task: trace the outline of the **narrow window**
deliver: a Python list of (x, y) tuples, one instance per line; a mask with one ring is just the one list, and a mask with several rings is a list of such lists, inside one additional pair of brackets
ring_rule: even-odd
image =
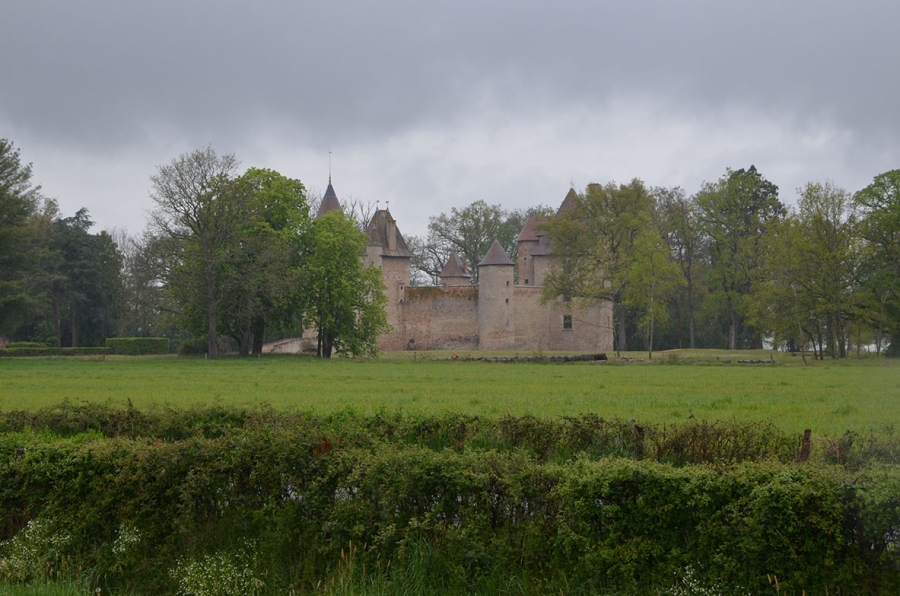
[(572, 315), (568, 314), (564, 315), (563, 316), (563, 329), (566, 330), (571, 330), (573, 321), (572, 319)]
[(509, 286), (510, 284), (510, 282), (508, 281), (506, 281), (506, 285)]

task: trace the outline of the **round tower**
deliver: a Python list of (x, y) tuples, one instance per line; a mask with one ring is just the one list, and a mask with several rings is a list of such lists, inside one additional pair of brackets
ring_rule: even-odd
[(477, 315), (479, 335), (478, 349), (483, 350), (494, 350), (515, 349), (514, 295), (514, 287), (513, 283), (514, 265), (496, 239), (488, 252), (478, 265), (479, 271)]

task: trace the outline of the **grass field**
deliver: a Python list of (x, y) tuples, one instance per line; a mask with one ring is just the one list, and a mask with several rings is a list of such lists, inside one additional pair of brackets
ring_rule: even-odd
[[(767, 420), (788, 431), (812, 428), (816, 435), (834, 435), (848, 431), (885, 433), (900, 421), (900, 362), (876, 359), (815, 362), (804, 366), (800, 358), (765, 352), (683, 352), (655, 353), (654, 363), (634, 361), (646, 354), (629, 353), (630, 362), (546, 364), (496, 363), (465, 360), (484, 353), (460, 353), (455, 361), (445, 360), (450, 353), (393, 353), (377, 360), (334, 359), (328, 362), (298, 357), (226, 358), (218, 361), (165, 357), (86, 359), (0, 359), (0, 410), (33, 409), (68, 401), (132, 403), (137, 407), (206, 405), (271, 406), (278, 409), (307, 410), (322, 413), (353, 409), (362, 414), (380, 411), (419, 413), (449, 411), (488, 416), (531, 414), (546, 417), (592, 413), (647, 422), (680, 422), (691, 418), (711, 420)], [(738, 359), (768, 359), (775, 357), (775, 364), (738, 364)]]

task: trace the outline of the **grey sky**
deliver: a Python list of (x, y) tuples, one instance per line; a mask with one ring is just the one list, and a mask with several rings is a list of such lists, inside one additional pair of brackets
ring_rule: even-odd
[(721, 0), (423, 2), (167, 1), (146, 2), (13, 0), (5, 4), (0, 25), (0, 136), (15, 141), (48, 195), (58, 199), (66, 215), (85, 205), (101, 227), (144, 228), (150, 174), (180, 153), (212, 144), (219, 152), (234, 152), (245, 166), (271, 167), (320, 190), (327, 184), (329, 147), (333, 150), (334, 183), (340, 197), (387, 201), (405, 234), (423, 233), (429, 216), (482, 199), (511, 208), (560, 202), (572, 181), (580, 191), (588, 182), (641, 178), (651, 185), (682, 186), (690, 194), (732, 168), (756, 165), (792, 203), (796, 188), (808, 181), (830, 179), (854, 192), (880, 172), (900, 167), (900, 35), (900, 3), (895, 0), (726, 2)]

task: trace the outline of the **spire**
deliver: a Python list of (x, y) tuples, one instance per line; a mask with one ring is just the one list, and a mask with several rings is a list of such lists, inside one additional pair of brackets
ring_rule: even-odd
[(330, 211), (336, 210), (340, 210), (341, 206), (331, 182), (331, 175), (329, 175), (329, 181), (328, 186), (320, 204), (316, 217), (317, 218)]
[(577, 204), (578, 198), (577, 192), (571, 187), (564, 199), (557, 212), (557, 215), (574, 208)]

